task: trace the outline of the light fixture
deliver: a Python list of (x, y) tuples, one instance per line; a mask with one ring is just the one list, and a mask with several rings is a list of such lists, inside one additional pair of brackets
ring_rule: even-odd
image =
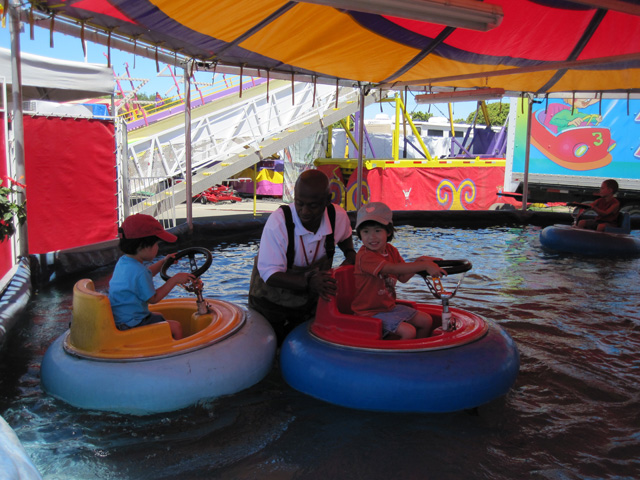
[(338, 9), (376, 14), (439, 24), (455, 27), (481, 31), (487, 31), (500, 25), (503, 17), (502, 7), (475, 0), (296, 0), (300, 3), (309, 3), (329, 6)]
[(503, 98), (505, 90), (501, 88), (478, 88), (480, 89), (463, 90), (448, 92), (435, 93), (419, 95), (414, 96), (416, 103), (420, 104), (443, 103), (449, 103), (463, 101), (478, 101)]

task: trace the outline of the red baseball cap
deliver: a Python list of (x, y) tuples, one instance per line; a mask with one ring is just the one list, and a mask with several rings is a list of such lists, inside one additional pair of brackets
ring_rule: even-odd
[(140, 214), (134, 214), (125, 219), (121, 227), (125, 238), (132, 239), (141, 238), (151, 236), (155, 236), (167, 242), (173, 243), (177, 240), (176, 236), (166, 231), (160, 222), (150, 215)]

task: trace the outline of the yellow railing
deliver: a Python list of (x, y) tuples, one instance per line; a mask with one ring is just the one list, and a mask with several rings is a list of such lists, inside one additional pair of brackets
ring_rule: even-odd
[[(120, 108), (120, 112), (119, 116), (123, 118), (125, 122), (130, 123), (146, 118), (182, 105), (185, 103), (184, 93), (168, 97), (163, 97), (156, 102), (129, 100), (124, 108)], [(235, 75), (228, 78), (219, 79), (215, 83), (211, 84), (205, 89), (195, 89), (191, 95), (191, 101), (193, 102), (199, 99), (204, 101), (209, 97), (235, 88), (239, 85), (240, 77)], [(253, 77), (243, 77), (243, 88), (253, 85), (255, 80)]]

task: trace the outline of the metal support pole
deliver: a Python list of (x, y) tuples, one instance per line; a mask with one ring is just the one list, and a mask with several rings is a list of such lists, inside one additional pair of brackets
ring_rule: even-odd
[(120, 172), (122, 195), (122, 212), (123, 218), (127, 218), (131, 213), (131, 198), (130, 194), (131, 186), (131, 182), (128, 167), (129, 160), (128, 141), (128, 135), (126, 123), (116, 115), (114, 115), (114, 120), (116, 127), (118, 130), (118, 151)]
[[(20, 49), (20, 39), (19, 0), (11, 0), (9, 5), (10, 27), (11, 56), (12, 78), (12, 91), (13, 111), (12, 126), (14, 142), (14, 163), (16, 180), (26, 183), (25, 159), (24, 154), (24, 134), (22, 90), (21, 62)], [(27, 220), (25, 223), (17, 228), (19, 241), (18, 256), (25, 257), (29, 256)], [(18, 203), (26, 202), (26, 193), (23, 189), (16, 194)]]
[(408, 98), (408, 89), (409, 88), (405, 87), (404, 92), (404, 109), (405, 109), (403, 117), (403, 158), (407, 158), (407, 127), (406, 110)]
[(253, 165), (254, 171), (253, 192), (253, 216), (256, 217), (257, 209), (257, 175), (258, 177), (257, 163)]
[(191, 87), (190, 80), (194, 62), (191, 60), (185, 63), (184, 74), (185, 100), (185, 167), (186, 217), (189, 233), (193, 233), (192, 188), (192, 155), (191, 132), (191, 108), (190, 93)]
[(359, 101), (360, 99), (359, 112), (360, 120), (358, 123), (358, 143), (360, 148), (358, 148), (358, 157), (357, 180), (357, 195), (356, 210), (359, 210), (362, 205), (362, 191), (363, 169), (363, 155), (364, 145), (363, 141), (364, 133), (364, 121), (365, 99), (364, 87), (360, 86), (360, 94)]
[[(531, 98), (527, 97), (528, 112), (527, 113), (527, 130), (526, 139), (525, 160), (523, 182), (522, 207), (522, 211), (527, 211), (528, 193), (528, 179), (529, 171), (530, 149), (531, 130), (532, 122), (532, 106), (533, 102)], [(525, 98), (523, 98), (521, 102), (525, 102)]]

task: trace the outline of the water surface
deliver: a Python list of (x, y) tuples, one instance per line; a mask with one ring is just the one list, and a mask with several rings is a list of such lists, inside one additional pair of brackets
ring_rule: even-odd
[[(540, 227), (492, 228), (475, 230), (402, 227), (394, 243), (406, 259), (428, 254), (450, 259), (468, 258), (474, 265), (451, 304), (498, 322), (515, 340), (521, 355), (521, 370), (513, 388), (506, 396), (472, 411), (447, 414), (393, 414), (356, 411), (323, 403), (287, 387), (276, 365), (268, 376), (256, 386), (235, 395), (173, 413), (141, 417), (78, 410), (48, 396), (39, 388), (39, 365), (47, 347), (69, 327), (73, 277), (40, 291), (28, 308), (22, 327), (13, 335), (0, 367), (0, 413), (13, 428), (45, 479), (294, 479), (633, 479), (640, 478), (640, 368), (639, 259), (600, 259), (550, 253), (541, 249), (538, 239)], [(256, 238), (240, 243), (210, 244), (215, 262), (204, 278), (206, 295), (245, 305), (251, 267), (258, 243)], [(435, 302), (418, 276), (399, 288), (399, 298)], [(106, 290), (112, 269), (106, 268), (85, 275), (95, 280), (97, 290)]]

